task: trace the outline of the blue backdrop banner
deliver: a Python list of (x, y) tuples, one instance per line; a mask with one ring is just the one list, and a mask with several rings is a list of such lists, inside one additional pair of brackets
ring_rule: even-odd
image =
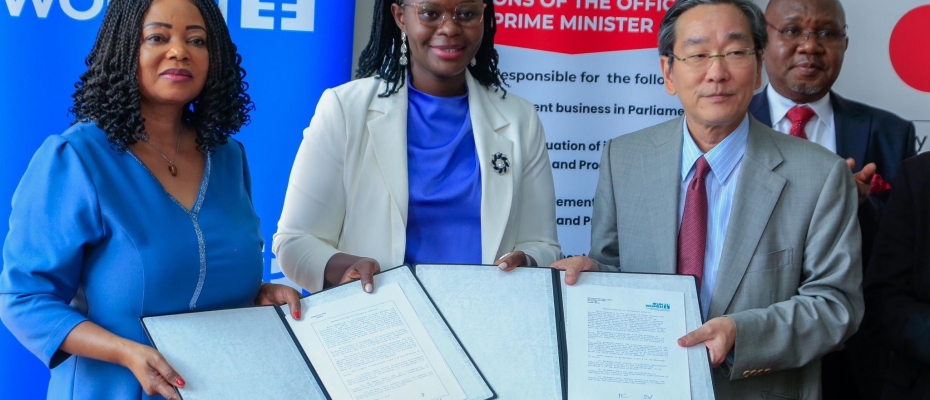
[[(250, 87), (248, 91), (256, 105), (251, 124), (235, 136), (246, 145), (252, 175), (254, 204), (262, 223), (262, 232), (266, 240), (264, 277), (266, 281), (283, 279), (271, 252), (271, 241), (281, 209), (291, 165), (301, 138), (302, 129), (307, 126), (322, 91), (348, 81), (351, 74), (354, 1), (278, 0), (219, 0), (234, 41), (238, 45)], [(32, 155), (46, 137), (63, 132), (73, 119), (67, 112), (76, 81), (85, 69), (84, 60), (91, 48), (106, 8), (106, 0), (5, 0), (5, 7), (0, 4), (0, 37), (6, 38), (0, 46), (4, 61), (0, 65), (0, 154), (3, 170), (0, 174), (0, 218), (7, 219), (10, 213), (10, 199)], [(24, 349), (5, 327), (0, 324), (0, 399), (40, 399), (45, 397), (49, 372), (35, 357)], [(0, 237), (6, 238), (9, 224), (1, 223)]]

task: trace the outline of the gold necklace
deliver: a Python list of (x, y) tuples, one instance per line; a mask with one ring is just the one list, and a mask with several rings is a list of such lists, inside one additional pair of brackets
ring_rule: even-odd
[(180, 139), (182, 130), (179, 130), (176, 150), (174, 156), (169, 160), (166, 155), (162, 152), (153, 144), (148, 141), (148, 137), (147, 135), (141, 140), (150, 146), (163, 157), (168, 164), (168, 170), (172, 176), (177, 176), (177, 168), (174, 164), (174, 161), (179, 153), (180, 145)]

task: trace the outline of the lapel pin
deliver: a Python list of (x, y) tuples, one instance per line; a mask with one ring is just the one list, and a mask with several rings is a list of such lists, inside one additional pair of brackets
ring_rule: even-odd
[(503, 175), (508, 172), (509, 166), (510, 166), (508, 157), (499, 152), (494, 154), (492, 158), (491, 163), (494, 169), (498, 174)]

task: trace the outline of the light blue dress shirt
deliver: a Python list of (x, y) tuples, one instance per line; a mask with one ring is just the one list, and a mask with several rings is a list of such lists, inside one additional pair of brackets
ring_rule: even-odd
[(3, 267), (0, 273), (0, 318), (11, 333), (52, 370), (48, 391), (48, 399), (150, 399), (128, 368), (107, 362), (65, 354), (58, 349), (74, 327), (88, 320), (123, 338), (150, 345), (139, 319), (146, 316), (250, 306), (258, 293), (262, 277), (262, 241), (258, 219), (252, 207), (250, 175), (242, 146), (232, 139), (207, 156), (198, 198), (190, 211), (182, 207), (131, 152), (120, 152), (111, 147), (104, 132), (91, 123), (78, 123), (63, 134), (49, 137), (34, 155), (13, 197), (10, 229), (3, 248)]
[(701, 303), (702, 314), (706, 319), (715, 284), (721, 255), (727, 232), (730, 213), (734, 199), (742, 158), (745, 153), (749, 131), (749, 120), (748, 113), (736, 130), (704, 155), (692, 138), (687, 127), (687, 120), (683, 124), (683, 142), (681, 160), (681, 184), (678, 219), (679, 227), (682, 219), (688, 187), (696, 171), (695, 163), (703, 154), (712, 170), (705, 182), (708, 199), (708, 225), (703, 277), (699, 295)]

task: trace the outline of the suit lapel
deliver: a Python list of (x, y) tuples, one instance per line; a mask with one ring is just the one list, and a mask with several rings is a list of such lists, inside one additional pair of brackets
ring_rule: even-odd
[(772, 126), (771, 115), (768, 98), (766, 92), (767, 88), (753, 96), (749, 106), (749, 110), (753, 117), (757, 119), (760, 122), (770, 127)]
[[(482, 191), (481, 208), (482, 262), (487, 263), (493, 262), (497, 255), (510, 215), (513, 196), (513, 170), (521, 168), (515, 165), (514, 143), (499, 133), (509, 126), (509, 122), (490, 101), (489, 96), (500, 94), (490, 92), (474, 80), (470, 74), (465, 73), (469, 91), (468, 100), (470, 114), (480, 170)], [(506, 173), (500, 174), (492, 168), (492, 159), (497, 152), (508, 158), (510, 166)]]
[(640, 155), (642, 169), (641, 176), (653, 176), (645, 183), (649, 188), (644, 188), (649, 195), (646, 205), (652, 228), (654, 256), (657, 263), (655, 272), (674, 274), (677, 270), (677, 244), (679, 203), (681, 180), (681, 158), (683, 134), (683, 118), (678, 118), (661, 125), (651, 136), (657, 152)]
[(844, 99), (832, 92), (831, 93), (831, 103), (833, 107), (835, 132), (836, 136), (837, 154), (844, 159), (851, 157), (855, 160), (856, 164), (854, 172), (859, 171), (864, 165), (866, 150), (869, 139), (869, 120), (868, 115), (853, 109)]
[(785, 178), (773, 171), (784, 160), (771, 138), (767, 128), (758, 121), (751, 118), (749, 135), (746, 151), (741, 162), (739, 177), (728, 224), (728, 229), (719, 264), (716, 283), (709, 308), (708, 319), (722, 315), (729, 305), (743, 277), (765, 229), (786, 182)]
[[(383, 98), (375, 96), (370, 103), (369, 110), (381, 114), (368, 120), (367, 125), (377, 161), (392, 199), (403, 221), (407, 221), (408, 198), (409, 200), (407, 161), (407, 109), (408, 105), (407, 86), (405, 85), (396, 94)], [(384, 82), (381, 87), (374, 93), (382, 93)]]

